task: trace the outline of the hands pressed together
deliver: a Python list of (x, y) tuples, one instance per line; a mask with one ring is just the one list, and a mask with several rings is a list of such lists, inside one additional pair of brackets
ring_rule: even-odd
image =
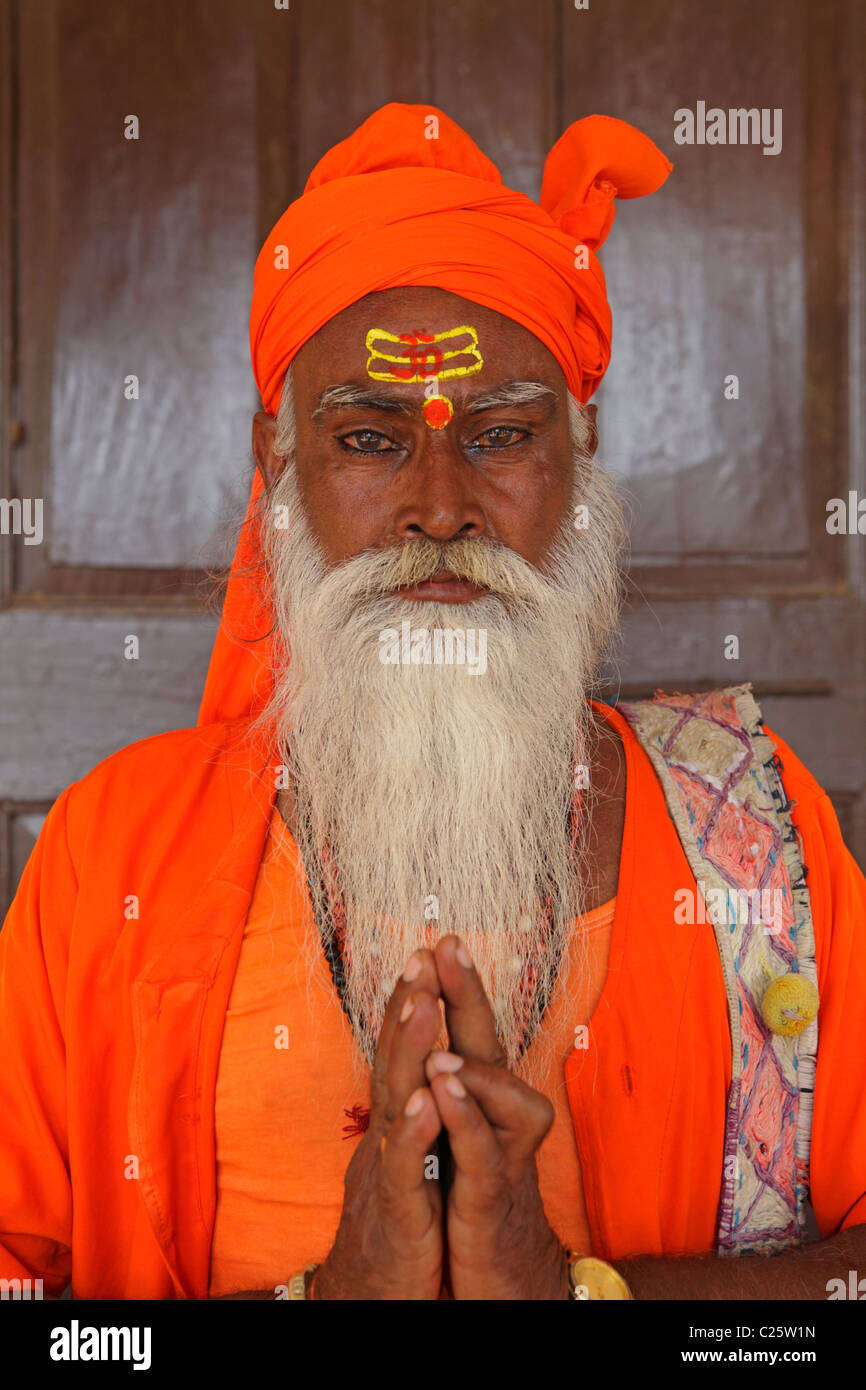
[[(493, 1013), (464, 943), (451, 935), (438, 942), (435, 951), (419, 950), (411, 957), (388, 1005), (373, 1069), (370, 1124), (347, 1169), (342, 1217), (333, 1249), (315, 1277), (313, 1299), (438, 1300), (444, 1286), (454, 1300), (566, 1299), (569, 1295), (565, 1252), (547, 1222), (538, 1188), (535, 1153), (552, 1125), (552, 1103), (509, 1071), (495, 1032)], [(451, 1153), (451, 1182), (444, 1200), (441, 1183), (430, 1175), (437, 1138), (446, 1131)], [(451, 1052), (433, 1050), (441, 1027), (439, 1000), (443, 999)]]

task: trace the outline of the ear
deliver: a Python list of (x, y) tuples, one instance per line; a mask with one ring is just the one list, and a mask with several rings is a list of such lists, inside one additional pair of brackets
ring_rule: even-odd
[(285, 465), (285, 459), (277, 456), (274, 451), (274, 444), (276, 432), (276, 420), (263, 411), (259, 411), (254, 415), (252, 425), (252, 449), (256, 465), (262, 477), (266, 491), (270, 489), (280, 477)]

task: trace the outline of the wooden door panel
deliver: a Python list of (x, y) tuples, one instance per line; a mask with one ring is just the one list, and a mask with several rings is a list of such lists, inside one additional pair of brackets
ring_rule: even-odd
[(531, 5), (512, 0), (494, 5), (462, 4), (460, 0), (449, 0), (432, 8), (432, 39), (431, 62), (436, 103), (461, 124), (499, 168), (506, 184), (535, 198), (539, 196), (545, 156), (560, 132), (556, 127), (557, 77), (556, 46), (557, 8), (553, 0), (537, 0)]
[[(835, 169), (835, 141), (842, 115), (833, 62), (820, 63), (839, 39), (836, 7), (828, 4), (817, 27), (812, 7), (779, 0), (756, 7), (744, 0), (717, 5), (615, 0), (584, 13), (564, 14), (564, 123), (592, 110), (625, 116), (646, 131), (672, 159), (676, 168), (658, 194), (620, 205), (612, 234), (602, 252), (614, 317), (614, 353), (611, 367), (598, 395), (604, 457), (635, 494), (633, 549), (635, 569), (645, 590), (675, 583), (748, 593), (758, 577), (769, 583), (797, 582), (842, 568), (824, 530), (824, 502), (841, 482), (839, 418), (826, 410), (827, 389), (833, 398), (843, 360), (833, 326), (835, 219), (826, 186)], [(782, 110), (782, 152), (767, 156), (759, 145), (675, 144), (676, 111), (695, 108), (699, 100), (708, 107)], [(739, 380), (739, 400), (725, 399), (726, 377)], [(808, 334), (822, 347), (817, 361), (806, 353)], [(808, 391), (817, 367), (824, 390)]]
[[(164, 730), (194, 725), (217, 622), (193, 616), (149, 615), (132, 612), (109, 614), (17, 609), (0, 614), (0, 646), (7, 675), (0, 684), (0, 728), (3, 732), (0, 799), (38, 799), (49, 804), (61, 790), (119, 747)], [(127, 641), (130, 636), (137, 638), (137, 648)]]
[[(20, 266), (21, 417), (27, 427), (16, 460), (24, 495), (45, 498), (46, 542), (18, 550), (17, 592), (106, 590), (89, 572), (111, 569), (168, 571), (148, 587), (164, 593), (180, 587), (178, 570), (202, 558), (213, 533), (240, 504), (255, 394), (249, 375), (246, 323), (252, 262), (257, 251), (254, 34), (234, 0), (83, 5), (80, 0), (49, 0), (45, 5), (20, 7), (20, 161)], [(139, 139), (123, 138), (129, 116), (139, 120)], [(138, 399), (127, 399), (131, 377), (137, 378)]]

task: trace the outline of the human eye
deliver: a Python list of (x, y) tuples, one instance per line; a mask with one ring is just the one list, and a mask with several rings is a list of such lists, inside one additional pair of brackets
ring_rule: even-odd
[(336, 436), (338, 442), (342, 448), (349, 452), (357, 455), (364, 454), (382, 454), (394, 451), (396, 446), (387, 436), (378, 431), (370, 429), (359, 429), (341, 436)]
[(521, 428), (508, 426), (494, 426), (485, 431), (472, 442), (470, 448), (491, 449), (497, 449), (508, 448), (520, 443), (529, 437), (529, 431)]

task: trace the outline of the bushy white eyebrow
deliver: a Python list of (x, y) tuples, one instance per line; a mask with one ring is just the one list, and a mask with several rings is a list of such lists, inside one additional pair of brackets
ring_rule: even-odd
[(348, 383), (326, 388), (321, 394), (313, 413), (313, 419), (340, 409), (355, 407), (376, 409), (408, 415), (414, 414), (416, 409), (415, 403), (408, 399), (389, 395), (384, 392), (364, 386)]
[[(363, 385), (348, 383), (324, 388), (313, 412), (313, 419), (340, 409), (356, 407), (374, 409), (406, 415), (418, 414), (423, 403), (421, 397), (416, 401), (408, 397), (392, 395)], [(467, 399), (464, 408), (467, 414), (476, 414), (491, 410), (540, 404), (546, 404), (551, 410), (556, 400), (556, 391), (542, 382), (514, 380)]]
[(551, 410), (556, 400), (556, 392), (550, 387), (539, 381), (511, 381), (478, 396), (473, 397), (466, 402), (465, 409), (467, 413), (478, 413), (489, 410), (540, 404), (546, 404)]

